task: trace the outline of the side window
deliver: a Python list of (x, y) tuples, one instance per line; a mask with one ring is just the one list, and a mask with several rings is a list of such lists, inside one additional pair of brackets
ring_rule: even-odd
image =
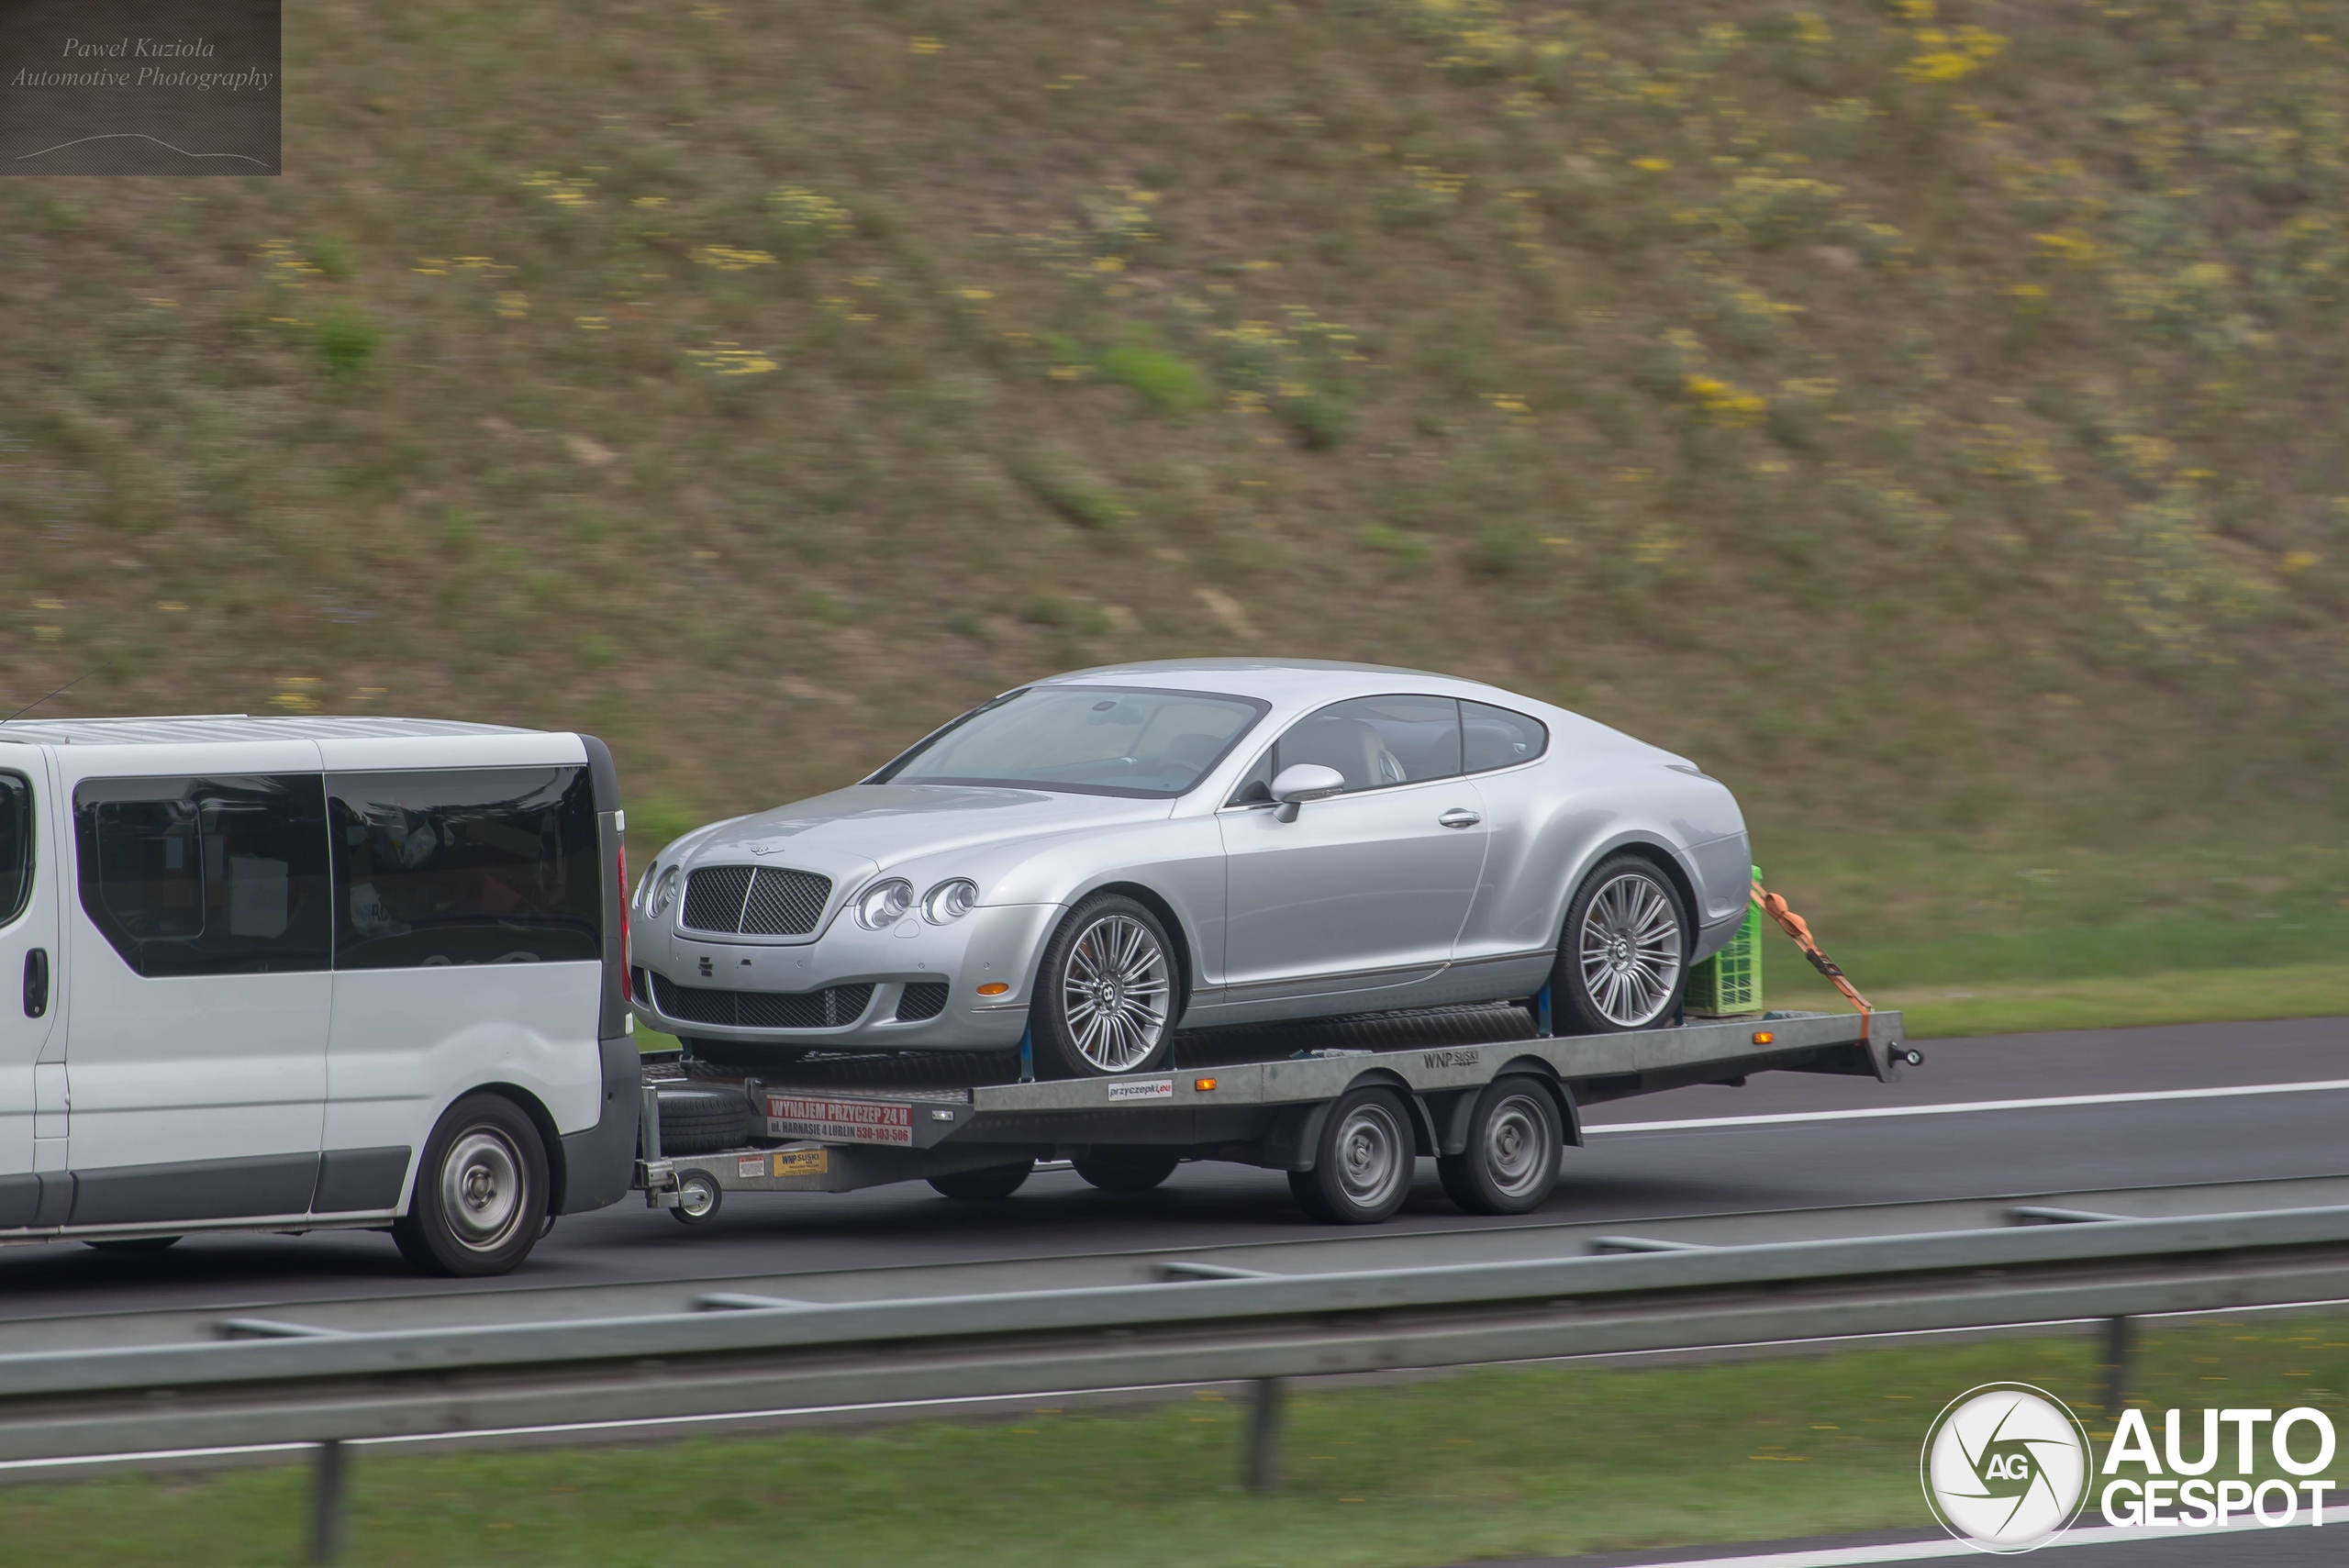
[(0, 773), (0, 927), (13, 922), (28, 902), (33, 883), (36, 819), (34, 814), (34, 798), (28, 782), (19, 774)]
[(90, 918), (136, 973), (148, 977), (316, 971), (328, 967), (330, 933), (323, 786), (317, 774), (85, 781), (74, 792), (80, 895)]
[(506, 962), (596, 961), (602, 958), (600, 857), (591, 775), (584, 767), (540, 767), (338, 775), (329, 780), (337, 877), (335, 966), (353, 970)]
[(1278, 740), (1270, 761), (1270, 774), (1303, 762), (1331, 767), (1344, 776), (1348, 792), (1457, 775), (1463, 770), (1458, 705), (1453, 699), (1415, 695), (1387, 695), (1350, 700), (1331, 705), (1297, 722)]
[(1506, 767), (1541, 756), (1546, 749), (1547, 728), (1532, 717), (1497, 706), (1464, 700), (1461, 704), (1466, 773), (1474, 773)]

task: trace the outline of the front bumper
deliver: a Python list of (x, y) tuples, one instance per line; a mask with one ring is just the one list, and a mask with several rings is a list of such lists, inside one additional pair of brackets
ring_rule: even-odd
[[(843, 910), (813, 942), (783, 943), (754, 939), (718, 940), (683, 933), (671, 921), (640, 934), (631, 961), (643, 974), (635, 988), (634, 1011), (651, 1029), (680, 1036), (747, 1043), (850, 1049), (961, 1050), (1015, 1046), (1025, 1032), (1037, 960), (1064, 906), (1055, 905), (983, 906), (950, 925), (933, 926), (914, 913), (887, 931), (868, 931)], [(870, 985), (870, 995), (849, 1016), (834, 1006), (835, 1023), (820, 1028), (751, 1028), (707, 1021), (713, 993), (800, 995)], [(948, 987), (944, 1010), (928, 1018), (901, 1021), (896, 1017), (907, 986), (943, 984)], [(977, 987), (997, 982), (1010, 988), (1000, 995), (981, 996)], [(819, 1003), (806, 1009), (820, 1018), (826, 1010)], [(663, 994), (680, 1015), (663, 1011)], [(666, 985), (642, 984), (656, 976)]]

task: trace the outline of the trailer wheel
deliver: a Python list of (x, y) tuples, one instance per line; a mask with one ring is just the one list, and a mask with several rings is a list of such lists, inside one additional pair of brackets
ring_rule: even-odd
[(1416, 1142), (1406, 1107), (1393, 1091), (1370, 1086), (1350, 1092), (1333, 1106), (1324, 1123), (1312, 1171), (1288, 1173), (1293, 1196), (1310, 1217), (1327, 1223), (1373, 1224), (1393, 1216), (1408, 1196), (1415, 1170)]
[(669, 1211), (679, 1222), (691, 1226), (701, 1225), (715, 1218), (722, 1205), (722, 1190), (706, 1172), (694, 1170), (684, 1173), (679, 1180), (678, 1204)]
[(1571, 901), (1551, 985), (1561, 1033), (1602, 1034), (1649, 1029), (1668, 1023), (1679, 1006), (1686, 986), (1691, 926), (1677, 889), (1652, 862), (1628, 852), (1609, 857), (1592, 873)]
[(930, 1184), (943, 1196), (959, 1200), (997, 1200), (1007, 1198), (1018, 1191), (1032, 1173), (1034, 1161), (1030, 1159), (1016, 1163), (928, 1178)]
[(1483, 1089), (1471, 1113), (1466, 1145), (1461, 1154), (1439, 1157), (1438, 1173), (1447, 1194), (1464, 1212), (1479, 1215), (1520, 1214), (1541, 1207), (1555, 1187), (1564, 1140), (1557, 1111), (1546, 1088), (1531, 1077), (1514, 1075), (1497, 1080)]
[(1117, 1076), (1153, 1070), (1165, 1055), (1180, 998), (1174, 945), (1155, 915), (1145, 905), (1120, 895), (1104, 894), (1084, 901), (1062, 922), (1043, 953), (1031, 1015), (1038, 1075), (1056, 1079)]
[(1136, 1193), (1154, 1189), (1167, 1180), (1180, 1162), (1179, 1151), (1141, 1148), (1095, 1151), (1093, 1155), (1071, 1161), (1074, 1172), (1093, 1187), (1108, 1191)]
[(452, 1105), (426, 1142), (407, 1213), (393, 1221), (393, 1236), (403, 1256), (422, 1273), (477, 1278), (508, 1273), (521, 1262), (538, 1240), (551, 1202), (548, 1161), (536, 1127), (519, 1106), (497, 1095), (477, 1093)]

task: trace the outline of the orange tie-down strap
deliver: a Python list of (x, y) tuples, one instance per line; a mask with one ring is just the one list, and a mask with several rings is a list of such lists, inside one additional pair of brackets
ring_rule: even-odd
[(1784, 897), (1769, 892), (1756, 883), (1751, 890), (1752, 902), (1777, 924), (1799, 948), (1812, 965), (1854, 1006), (1863, 1019), (1863, 1040), (1869, 1038), (1869, 1023), (1873, 1009), (1866, 998), (1851, 984), (1844, 972), (1817, 944), (1804, 918), (1791, 910)]

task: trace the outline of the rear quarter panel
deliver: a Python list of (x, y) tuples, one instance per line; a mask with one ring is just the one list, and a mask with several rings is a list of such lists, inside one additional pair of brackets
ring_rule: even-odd
[[(1484, 878), (1457, 952), (1463, 962), (1556, 948), (1571, 896), (1599, 861), (1620, 848), (1636, 847), (1668, 855), (1696, 895), (1695, 923), (1700, 929), (1719, 922), (1743, 899), (1748, 863), (1742, 815), (1726, 786), (1670, 766), (1679, 759), (1577, 716), (1551, 708), (1542, 715), (1553, 728), (1550, 751), (1533, 765), (1476, 776), (1486, 799), (1490, 841)], [(1705, 956), (1719, 940), (1701, 936), (1694, 957)]]

